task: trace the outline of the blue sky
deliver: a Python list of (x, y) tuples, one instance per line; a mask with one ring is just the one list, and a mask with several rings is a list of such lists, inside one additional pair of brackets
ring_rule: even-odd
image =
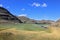
[(0, 0), (0, 6), (5, 8), (10, 11), (13, 15), (20, 16), (26, 16), (33, 19), (40, 20), (44, 19), (47, 20), (56, 20), (60, 18), (60, 0)]

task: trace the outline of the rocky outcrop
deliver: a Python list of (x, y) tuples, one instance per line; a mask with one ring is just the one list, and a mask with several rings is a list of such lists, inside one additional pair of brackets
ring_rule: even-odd
[(2, 7), (0, 7), (0, 23), (22, 23), (20, 19), (19, 19), (15, 16), (11, 14), (8, 10)]

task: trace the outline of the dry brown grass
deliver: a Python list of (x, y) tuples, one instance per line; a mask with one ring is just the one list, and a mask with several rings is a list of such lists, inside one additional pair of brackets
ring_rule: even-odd
[[(26, 31), (26, 30), (24, 31), (24, 30), (18, 30), (14, 28), (8, 29), (7, 30), (0, 31), (0, 35), (1, 35), (1, 33), (4, 33), (4, 32), (10, 32), (10, 33), (14, 34), (16, 39), (13, 40), (21, 40), (22, 39), (22, 40), (60, 40), (60, 28), (57, 27), (49, 27), (50, 32), (51, 31), (51, 33), (45, 32), (45, 31)], [(18, 37), (20, 37), (19, 39)], [(16, 36), (17, 36), (17, 39)], [(18, 36), (17, 35), (18, 35)]]

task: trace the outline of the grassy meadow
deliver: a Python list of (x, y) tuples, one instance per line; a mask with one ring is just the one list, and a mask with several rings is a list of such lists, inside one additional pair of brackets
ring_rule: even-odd
[[(42, 26), (41, 28), (42, 24), (37, 25), (38, 24), (0, 24), (0, 40), (60, 40), (60, 28), (58, 27), (50, 27), (50, 26), (47, 28), (42, 28)], [(44, 24), (43, 24), (44, 26), (48, 26)]]

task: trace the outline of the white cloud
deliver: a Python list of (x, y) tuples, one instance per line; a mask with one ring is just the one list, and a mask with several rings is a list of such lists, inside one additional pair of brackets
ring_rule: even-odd
[(4, 5), (0, 4), (0, 8), (1, 7)]
[(23, 8), (20, 10), (24, 10), (23, 11), (27, 9)]
[(27, 14), (21, 14), (18, 16), (27, 16)]
[(40, 3), (38, 3), (34, 2), (33, 4), (32, 2), (32, 6), (39, 7), (40, 7)]
[(42, 7), (47, 7), (47, 5), (48, 4), (44, 3), (43, 2)]

